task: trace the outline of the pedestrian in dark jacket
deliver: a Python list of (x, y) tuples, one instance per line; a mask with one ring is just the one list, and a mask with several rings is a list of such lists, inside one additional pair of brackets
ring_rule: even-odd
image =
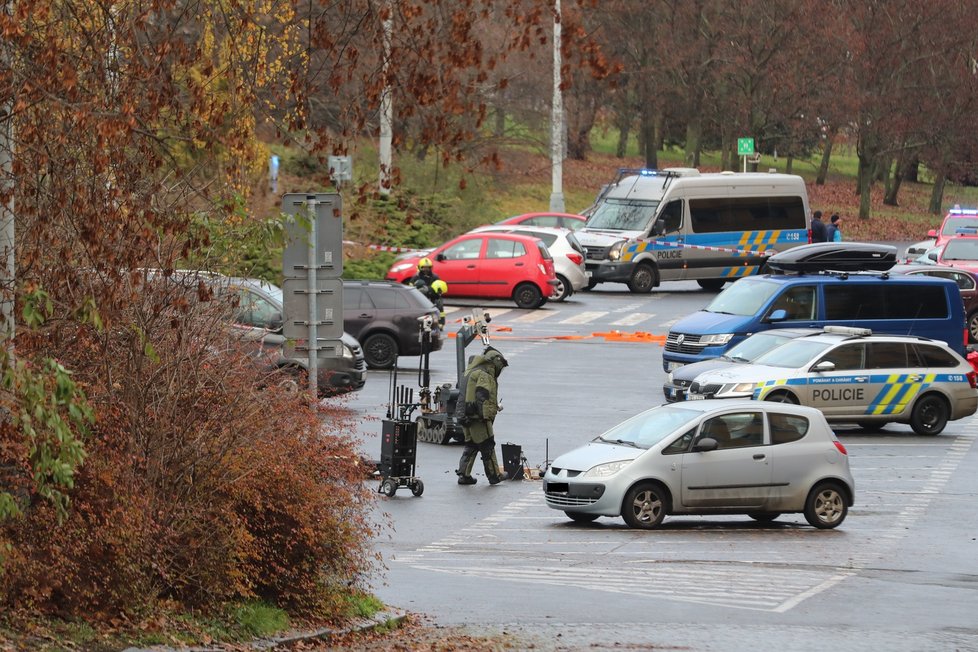
[(832, 242), (839, 242), (843, 241), (843, 237), (841, 229), (842, 222), (840, 216), (837, 214), (833, 214), (830, 219), (830, 223), (827, 227), (826, 231), (827, 241)]
[(481, 454), (484, 469), (490, 484), (494, 485), (509, 478), (508, 473), (500, 473), (495, 451), (493, 421), (501, 407), (498, 401), (498, 378), (502, 370), (508, 363), (500, 351), (488, 346), (483, 354), (474, 356), (465, 371), (460, 385), (455, 414), (456, 419), (463, 427), (465, 446), (457, 469), (458, 484), (465, 485), (476, 484), (476, 479), (471, 475), (477, 454)]
[(822, 211), (817, 210), (813, 213), (811, 225), (811, 239), (813, 243), (827, 241), (827, 228), (825, 224), (822, 220)]

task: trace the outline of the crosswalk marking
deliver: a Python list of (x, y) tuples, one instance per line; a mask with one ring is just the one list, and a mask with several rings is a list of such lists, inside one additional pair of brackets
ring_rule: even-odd
[(559, 314), (559, 311), (547, 310), (535, 310), (515, 318), (514, 317), (513, 322), (526, 323), (538, 322), (549, 317)]
[(608, 314), (606, 311), (586, 311), (560, 321), (561, 324), (585, 324), (596, 320)]
[(655, 316), (655, 314), (645, 313), (633, 313), (610, 323), (614, 326), (633, 326), (649, 319)]

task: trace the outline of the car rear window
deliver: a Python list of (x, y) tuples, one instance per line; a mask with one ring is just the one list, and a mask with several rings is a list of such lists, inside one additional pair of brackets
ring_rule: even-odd
[(545, 233), (538, 231), (530, 231), (518, 230), (513, 232), (514, 234), (523, 235), (540, 239), (542, 241), (549, 247), (553, 245), (557, 238), (556, 234)]
[(810, 424), (807, 418), (796, 415), (768, 412), (768, 418), (771, 435), (771, 442), (775, 445), (788, 443), (799, 440), (807, 434)]
[(938, 346), (927, 344), (915, 344), (914, 347), (919, 359), (919, 365), (925, 367), (941, 367), (946, 368), (958, 366), (959, 362), (957, 358), (950, 352)]

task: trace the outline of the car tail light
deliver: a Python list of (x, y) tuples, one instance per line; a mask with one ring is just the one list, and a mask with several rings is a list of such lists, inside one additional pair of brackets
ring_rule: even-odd
[(566, 256), (576, 265), (580, 265), (584, 259), (582, 255), (578, 253), (567, 253)]
[(967, 377), (970, 385), (974, 389), (978, 388), (978, 372), (972, 371), (967, 373)]
[(835, 446), (841, 454), (846, 455), (847, 455), (847, 451), (843, 444), (839, 441), (837, 440), (833, 440), (833, 442)]
[(813, 242), (812, 235), (812, 229), (808, 229), (807, 232), (808, 242), (809, 244)]

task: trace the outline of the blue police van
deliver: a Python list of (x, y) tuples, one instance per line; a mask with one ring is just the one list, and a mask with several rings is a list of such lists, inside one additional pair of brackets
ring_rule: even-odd
[(720, 356), (749, 335), (772, 328), (822, 328), (828, 325), (863, 328), (879, 333), (915, 335), (943, 341), (959, 354), (965, 355), (968, 334), (960, 291), (956, 283), (943, 277), (892, 275), (885, 271), (896, 262), (896, 248), (887, 246), (852, 243), (818, 243), (799, 247), (771, 257), (767, 266), (773, 273), (742, 278), (721, 292), (703, 309), (680, 320), (669, 330), (663, 353), (663, 369), (668, 372), (686, 364)]

